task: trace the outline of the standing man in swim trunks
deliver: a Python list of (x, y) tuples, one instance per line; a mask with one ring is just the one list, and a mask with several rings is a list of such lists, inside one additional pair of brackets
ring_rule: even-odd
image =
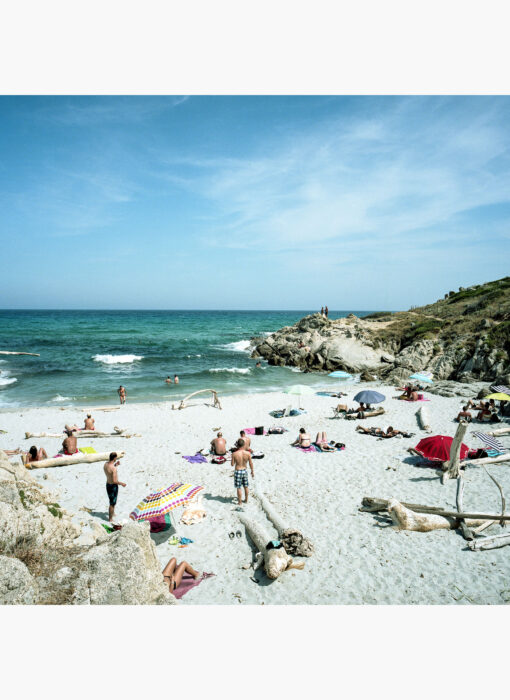
[(91, 414), (87, 414), (87, 417), (84, 422), (84, 430), (95, 430), (95, 421), (92, 417)]
[(245, 496), (244, 504), (248, 502), (249, 486), (247, 466), (249, 464), (251, 471), (252, 478), (254, 478), (254, 468), (250, 452), (246, 451), (244, 440), (240, 439), (237, 444), (238, 448), (232, 455), (231, 465), (234, 467), (234, 485), (237, 490), (238, 507), (242, 505), (242, 489), (244, 486)]
[(125, 488), (126, 483), (119, 481), (117, 468), (120, 464), (120, 462), (117, 458), (117, 452), (112, 452), (109, 456), (109, 461), (104, 464), (104, 470), (107, 480), (106, 485), (106, 489), (109, 500), (109, 522), (113, 521), (115, 506), (117, 502), (119, 484)]
[(120, 399), (120, 405), (125, 404), (126, 400), (126, 392), (125, 388), (121, 385), (118, 390), (118, 394)]

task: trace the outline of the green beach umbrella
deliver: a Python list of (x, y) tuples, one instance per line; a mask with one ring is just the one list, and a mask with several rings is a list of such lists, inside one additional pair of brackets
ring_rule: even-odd
[(286, 393), (299, 396), (308, 395), (314, 395), (315, 392), (308, 386), (300, 384), (296, 384), (286, 389)]

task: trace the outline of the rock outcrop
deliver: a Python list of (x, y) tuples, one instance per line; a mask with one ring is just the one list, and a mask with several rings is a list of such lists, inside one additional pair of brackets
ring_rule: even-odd
[(401, 382), (414, 372), (430, 370), (436, 379), (467, 382), (486, 381), (510, 384), (510, 277), (449, 293), (444, 298), (427, 306), (404, 312), (379, 312), (360, 319), (351, 313), (347, 318), (330, 320), (317, 313), (304, 318), (291, 327), (285, 327), (265, 338), (256, 339), (252, 357), (263, 357), (269, 364), (293, 366), (305, 371), (328, 371), (341, 370), (361, 374), (362, 378), (374, 377), (390, 383)]
[(129, 523), (121, 530), (109, 535), (98, 525), (91, 545), (80, 544), (81, 529), (73, 522), (71, 514), (66, 512), (20, 463), (10, 463), (4, 453), (0, 450), (0, 604), (164, 604), (176, 602), (164, 583), (154, 544), (150, 537), (148, 523)]

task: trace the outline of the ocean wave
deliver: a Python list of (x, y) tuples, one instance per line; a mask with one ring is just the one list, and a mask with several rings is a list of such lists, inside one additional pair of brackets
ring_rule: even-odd
[(201, 358), (201, 354), (196, 354), (194, 355), (186, 355), (187, 359), (191, 359), (193, 357)]
[(209, 369), (209, 372), (214, 373), (225, 372), (243, 374), (247, 374), (251, 372), (250, 368), (239, 368), (233, 367), (235, 368), (215, 368)]
[(219, 346), (224, 349), (232, 351), (241, 352), (247, 352), (251, 346), (251, 342), (248, 340), (242, 340)]
[(6, 386), (15, 383), (17, 380), (17, 378), (0, 377), (0, 386)]
[(71, 401), (72, 399), (72, 397), (60, 396), (62, 395), (58, 394), (50, 401), (54, 402)]
[(98, 354), (91, 358), (95, 361), (110, 365), (113, 364), (127, 364), (132, 363), (136, 361), (142, 360), (144, 356), (133, 355), (129, 354), (124, 355)]

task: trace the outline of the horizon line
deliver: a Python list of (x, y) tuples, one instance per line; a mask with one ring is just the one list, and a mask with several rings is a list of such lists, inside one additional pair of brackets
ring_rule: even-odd
[[(157, 308), (77, 308), (73, 307), (65, 308), (14, 308), (0, 307), (0, 312), (5, 311), (70, 311), (128, 311), (167, 312), (194, 312), (223, 312), (227, 311), (234, 312), (304, 312), (321, 313), (310, 309), (287, 309), (265, 308), (260, 309), (210, 308), (206, 308), (202, 309), (198, 308), (169, 308), (167, 309)], [(382, 311), (393, 312), (400, 311), (400, 309), (328, 309), (329, 313), (335, 313), (349, 311), (351, 314), (353, 311), (364, 312), (369, 312)]]

